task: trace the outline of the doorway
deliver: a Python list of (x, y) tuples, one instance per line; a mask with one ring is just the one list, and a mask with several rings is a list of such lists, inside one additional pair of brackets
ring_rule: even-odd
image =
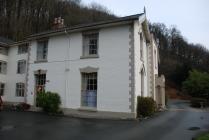
[(45, 91), (46, 79), (46, 74), (35, 74), (35, 92), (34, 97), (35, 101), (34, 99), (35, 103), (36, 106), (36, 97), (38, 93), (43, 92)]

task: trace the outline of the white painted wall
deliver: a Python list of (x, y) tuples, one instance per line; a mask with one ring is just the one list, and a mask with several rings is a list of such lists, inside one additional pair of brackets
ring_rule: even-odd
[[(154, 100), (156, 100), (156, 76), (158, 76), (158, 62), (159, 56), (158, 56), (159, 54), (156, 42), (155, 41), (153, 35), (152, 37), (151, 44), (152, 48), (151, 46), (152, 60), (152, 69), (151, 67), (152, 71), (153, 77), (152, 81), (153, 79), (152, 83), (153, 81), (153, 86), (152, 88)], [(155, 52), (156, 50), (156, 54), (155, 56)]]
[[(81, 106), (81, 76), (80, 69), (90, 66), (91, 67), (98, 68), (98, 80), (97, 103), (97, 110), (101, 111), (124, 112), (131, 113), (129, 96), (129, 62), (130, 32), (129, 30), (131, 25), (120, 25), (111, 27), (101, 28), (99, 31), (99, 58), (81, 59), (83, 43), (82, 40), (82, 33), (79, 32), (50, 37), (48, 43), (48, 61), (43, 63), (36, 63), (37, 41), (35, 40), (30, 43), (29, 63), (28, 81), (26, 81), (26, 74), (17, 74), (17, 60), (28, 59), (28, 54), (17, 55), (18, 46), (10, 47), (8, 57), (3, 58), (0, 54), (0, 59), (8, 61), (8, 71), (6, 76), (0, 75), (1, 81), (6, 80), (6, 85), (5, 100), (12, 102), (24, 102), (24, 97), (15, 97), (16, 83), (19, 82), (27, 82), (27, 102), (34, 106), (35, 96), (35, 81), (34, 72), (40, 69), (47, 71), (46, 76), (47, 81), (46, 86), (47, 91), (57, 92), (61, 97), (63, 108), (79, 109)], [(139, 32), (143, 32), (141, 21), (136, 20), (133, 25), (134, 37), (134, 46), (135, 52), (134, 56), (135, 64), (134, 62), (135, 74), (135, 109), (137, 101), (136, 97), (141, 95), (141, 70), (144, 64), (145, 71), (144, 80), (144, 95), (149, 96), (148, 86), (149, 88), (148, 61), (148, 48), (144, 36), (143, 53), (143, 62), (140, 58), (140, 37)], [(153, 71), (157, 74), (158, 68)]]
[(148, 87), (146, 80), (147, 82), (147, 66), (148, 68), (147, 61), (147, 47), (148, 49), (146, 42), (145, 43), (145, 38), (144, 36), (143, 49), (143, 61), (141, 60), (140, 51), (140, 47), (143, 47), (141, 46), (140, 45), (140, 37), (139, 33), (142, 32), (143, 32), (141, 24), (140, 25), (139, 21), (135, 21), (134, 26), (134, 35), (135, 57), (135, 91), (136, 96), (141, 96), (141, 72), (140, 74), (142, 67), (143, 69), (143, 64), (145, 69), (145, 73), (144, 78), (145, 78), (144, 89), (144, 96), (148, 96), (148, 90), (147, 85)]
[(24, 102), (24, 97), (16, 97), (16, 83), (20, 82), (25, 83), (25, 75), (27, 74), (17, 74), (17, 64), (18, 60), (27, 60), (27, 54), (18, 54), (18, 47), (16, 46), (12, 46), (14, 47), (10, 47), (9, 50), (7, 61), (7, 73), (5, 78), (6, 80), (5, 84), (5, 88), (4, 101), (13, 102)]
[[(145, 69), (144, 78), (144, 96), (147, 97), (149, 96), (149, 80), (148, 63), (148, 44), (146, 43), (146, 39), (144, 35), (143, 40), (143, 46), (140, 46), (140, 33), (144, 34), (144, 32), (142, 28), (142, 24), (141, 21), (135, 21), (134, 24), (134, 38), (135, 56), (135, 108), (136, 110), (137, 102), (137, 96), (142, 96), (141, 93), (141, 71), (144, 64), (144, 71)], [(140, 52), (140, 48), (143, 47), (143, 60), (141, 60)]]
[[(6, 80), (7, 74), (1, 74), (0, 72), (0, 82), (6, 83)], [(8, 63), (8, 56), (1, 54), (0, 55), (0, 61), (4, 61)], [(7, 63), (7, 65), (8, 65), (8, 64)]]
[[(88, 66), (99, 68), (98, 73), (98, 80), (97, 103), (97, 110), (102, 111), (125, 112), (130, 112), (129, 105), (130, 105), (129, 98), (129, 69), (128, 65), (129, 59), (129, 25), (125, 25), (121, 26), (117, 26), (109, 28), (103, 28), (99, 30), (99, 58), (89, 59), (79, 59), (82, 54), (82, 32), (70, 34), (70, 37), (67, 35), (51, 37), (48, 44), (48, 62), (44, 63), (33, 63), (36, 59), (36, 50), (37, 44), (35, 40), (31, 44), (31, 53), (29, 62), (30, 62), (29, 70), (28, 93), (27, 99), (29, 103), (34, 104), (34, 71), (39, 70), (37, 69), (47, 70), (46, 76), (49, 81), (46, 85), (46, 90), (55, 92), (59, 93), (62, 99), (62, 106), (66, 108), (70, 108), (77, 109), (81, 107), (81, 75), (79, 69), (84, 68)], [(69, 38), (70, 40), (70, 46), (69, 43)]]
[[(9, 74), (1, 74), (0, 72), (0, 83), (5, 83), (5, 87), (4, 94), (5, 96), (6, 90), (6, 88), (7, 84), (6, 86), (7, 79), (7, 75)], [(4, 61), (8, 63), (8, 56), (1, 54), (0, 55), (0, 60), (3, 61)], [(1, 98), (3, 98), (4, 101), (4, 96)], [(8, 65), (8, 64), (7, 63), (7, 65)]]

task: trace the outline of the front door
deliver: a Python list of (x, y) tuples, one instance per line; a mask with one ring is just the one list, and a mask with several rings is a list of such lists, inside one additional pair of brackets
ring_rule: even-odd
[(35, 105), (36, 103), (36, 95), (40, 92), (44, 92), (45, 90), (46, 78), (46, 74), (35, 74), (35, 96), (34, 94), (35, 100)]

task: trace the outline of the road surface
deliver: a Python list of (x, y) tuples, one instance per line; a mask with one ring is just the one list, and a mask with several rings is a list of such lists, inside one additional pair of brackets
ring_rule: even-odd
[(193, 136), (201, 132), (209, 130), (209, 111), (205, 110), (198, 109), (194, 109), (189, 107), (188, 102), (179, 100), (170, 100), (168, 111), (162, 112), (149, 119), (140, 121), (116, 120), (81, 119), (77, 118), (63, 117), (49, 116), (41, 113), (25, 112), (18, 112), (6, 111), (0, 112), (0, 140), (16, 140), (14, 139), (23, 140), (191, 140)]

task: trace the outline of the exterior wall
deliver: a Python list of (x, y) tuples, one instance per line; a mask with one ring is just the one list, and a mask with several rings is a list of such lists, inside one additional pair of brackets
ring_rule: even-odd
[(134, 32), (135, 36), (134, 34), (135, 39), (134, 37), (135, 47), (135, 70), (136, 68), (135, 73), (136, 89), (135, 93), (136, 91), (136, 96), (141, 96), (141, 73), (140, 73), (143, 68), (145, 70), (145, 74), (144, 79), (145, 77), (144, 89), (145, 93), (143, 94), (146, 96), (148, 96), (148, 90), (147, 85), (148, 87), (146, 80), (147, 82), (147, 65), (148, 67), (147, 62), (147, 49), (148, 47), (145, 41), (145, 38), (143, 43), (143, 60), (141, 60), (140, 51), (140, 47), (141, 47), (140, 44), (140, 37), (139, 33), (142, 32), (143, 32), (141, 24), (139, 24), (138, 20), (136, 23), (135, 21), (134, 28), (135, 26)]
[(23, 59), (27, 61), (27, 54), (18, 54), (18, 47), (16, 46), (12, 46), (14, 47), (10, 47), (9, 50), (7, 61), (7, 73), (5, 78), (6, 80), (5, 84), (5, 88), (4, 101), (11, 102), (24, 102), (24, 97), (16, 97), (16, 83), (20, 82), (25, 83), (26, 74), (17, 74), (17, 64), (18, 60), (23, 60)]
[(164, 75), (160, 75), (162, 76), (156, 76), (155, 83), (156, 81), (156, 102), (159, 108), (165, 108), (166, 107), (165, 100), (166, 96), (165, 98), (165, 79)]
[[(62, 35), (54, 36), (48, 38), (48, 47), (47, 62), (36, 62), (37, 45), (37, 41), (33, 40), (29, 46), (29, 52), (26, 54), (18, 54), (18, 47), (16, 46), (10, 47), (8, 56), (0, 55), (0, 60), (7, 61), (7, 74), (5, 75), (0, 74), (0, 82), (5, 82), (5, 93), (4, 100), (10, 102), (26, 102), (34, 106), (36, 97), (35, 88), (35, 74), (38, 70), (42, 70), (46, 72), (46, 91), (56, 92), (60, 95), (62, 102), (62, 108), (71, 113), (96, 116), (107, 117), (113, 116), (115, 117), (119, 116), (127, 118), (128, 117), (134, 118), (136, 115), (137, 96), (141, 96), (141, 72), (143, 69), (144, 75), (144, 97), (151, 96), (156, 100), (156, 78), (158, 74), (158, 65), (155, 67), (158, 57), (157, 47), (153, 37), (151, 36), (151, 43), (146, 43), (145, 30), (142, 24), (143, 20), (135, 20), (132, 24), (120, 25), (109, 27), (105, 27), (98, 30), (99, 33), (98, 58), (82, 58), (83, 44), (82, 32), (66, 33)], [(97, 107), (95, 113), (80, 113), (84, 108), (81, 107), (81, 73), (80, 69), (89, 68), (97, 69)], [(25, 83), (27, 96), (23, 97), (16, 97), (16, 83), (19, 82)], [(24, 74), (17, 74), (17, 61), (22, 59), (27, 60), (27, 72)], [(140, 33), (143, 33), (143, 46), (140, 46)], [(143, 59), (141, 59), (140, 52), (140, 47), (143, 47)], [(156, 56), (154, 53), (156, 50)]]
[(34, 71), (41, 69), (47, 71), (46, 76), (47, 81), (46, 86), (46, 90), (56, 92), (60, 94), (62, 101), (62, 107), (64, 108), (79, 109), (81, 106), (81, 76), (80, 69), (82, 68), (89, 67), (98, 68), (98, 79), (97, 102), (97, 110), (102, 111), (122, 112), (126, 112), (131, 113), (129, 97), (129, 41), (129, 25), (122, 25), (109, 28), (103, 28), (99, 30), (99, 58), (83, 59), (79, 58), (82, 56), (82, 34), (81, 32), (63, 35), (64, 36), (57, 36), (49, 38), (48, 47), (48, 62), (44, 63), (33, 63), (36, 59), (36, 54), (37, 42), (35, 41), (32, 42), (30, 48), (31, 49), (29, 58), (30, 66), (29, 66), (27, 102), (34, 105), (34, 85), (35, 87)]
[[(141, 87), (141, 72), (143, 69), (144, 73), (144, 95), (145, 97), (149, 96), (149, 88), (148, 90), (149, 84), (149, 80), (148, 63), (148, 44), (146, 42), (145, 35), (143, 38), (143, 46), (140, 46), (140, 33), (144, 34), (144, 32), (142, 28), (142, 24), (138, 21), (135, 21), (134, 24), (134, 40), (135, 54), (134, 52), (135, 60), (135, 94), (135, 109), (136, 111), (137, 101), (137, 96), (142, 96), (141, 93), (142, 88)], [(143, 47), (143, 59), (141, 59), (140, 52), (140, 48)]]
[[(0, 83), (5, 83), (5, 86), (4, 95), (6, 94), (6, 90), (7, 84), (6, 85), (7, 81), (7, 77), (8, 73), (4, 74), (1, 74), (0, 72)], [(8, 56), (1, 54), (0, 55), (0, 60), (3, 61), (7, 62), (7, 66), (8, 64)], [(4, 96), (1, 98), (3, 98), (4, 101)]]
[[(7, 77), (8, 74), (0, 74), (0, 82), (6, 83)], [(1, 54), (0, 55), (0, 60), (3, 61), (7, 62), (8, 63), (8, 56)], [(7, 65), (8, 65), (9, 64), (7, 64)]]
[(148, 66), (149, 70), (149, 78), (150, 76), (149, 81), (150, 85), (149, 88), (150, 86), (149, 90), (150, 89), (149, 93), (150, 91), (150, 96), (152, 96), (155, 101), (156, 99), (156, 76), (158, 76), (158, 64), (159, 60), (158, 60), (159, 58), (158, 53), (158, 49), (153, 36), (152, 37), (151, 42), (149, 47), (148, 50), (149, 51), (148, 58), (149, 64), (148, 62), (149, 68)]

